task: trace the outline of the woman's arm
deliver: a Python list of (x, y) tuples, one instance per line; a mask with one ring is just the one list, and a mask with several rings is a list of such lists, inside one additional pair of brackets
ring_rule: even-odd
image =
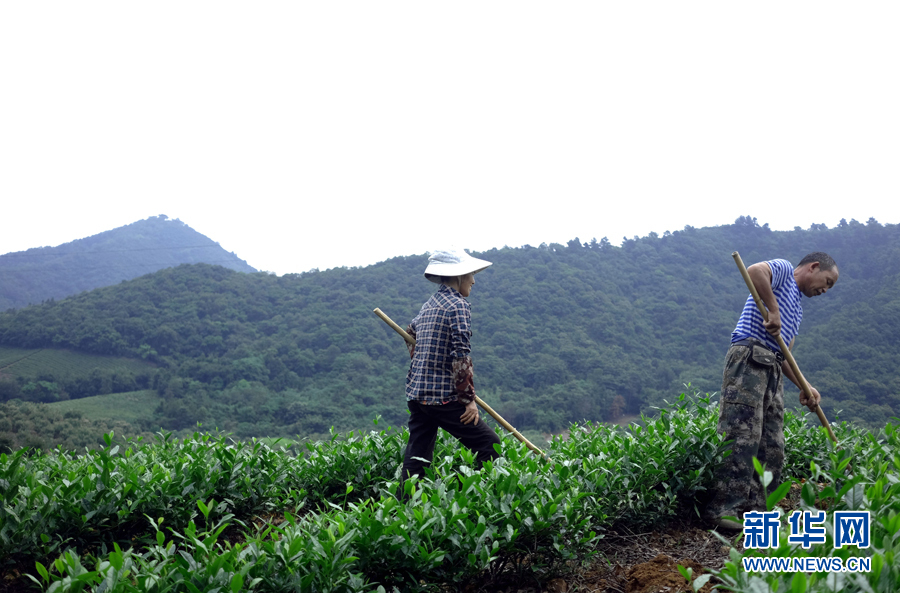
[(454, 310), (450, 318), (451, 339), (452, 380), (455, 387), (458, 400), (465, 405), (474, 401), (475, 397), (473, 361), (470, 354), (471, 350), (470, 342), (471, 338), (471, 318), (470, 309), (463, 300)]
[(453, 358), (452, 369), (452, 379), (456, 389), (457, 398), (461, 403), (466, 404), (473, 402), (475, 398), (474, 377), (473, 363), (471, 356), (466, 356), (461, 358)]
[[(406, 328), (407, 333), (416, 341), (416, 333), (414, 325), (415, 323), (415, 319)], [(415, 352), (415, 343), (405, 342), (407, 346), (411, 359), (414, 358)]]

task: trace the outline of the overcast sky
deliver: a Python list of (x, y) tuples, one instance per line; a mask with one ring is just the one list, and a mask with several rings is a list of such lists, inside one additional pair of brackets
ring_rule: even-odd
[(285, 273), (374, 263), (394, 256), (422, 253), (449, 243), (472, 250), (607, 237), (615, 244), (634, 235), (730, 223), (745, 214), (780, 231), (822, 222), (832, 228), (841, 218), (900, 223), (900, 3), (894, 2), (382, 2), (191, 2), (171, 2), (3, 2), (0, 7), (0, 253), (63, 243), (159, 214), (179, 219), (262, 270)]

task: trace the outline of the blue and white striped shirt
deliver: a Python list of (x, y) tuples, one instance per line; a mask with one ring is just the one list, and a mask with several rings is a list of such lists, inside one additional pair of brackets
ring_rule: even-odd
[[(772, 288), (778, 304), (781, 323), (781, 336), (788, 347), (799, 332), (799, 328), (802, 317), (801, 294), (793, 275), (793, 267), (791, 263), (782, 259), (766, 261), (772, 273)], [(747, 338), (753, 338), (764, 343), (772, 350), (776, 352), (780, 351), (776, 340), (765, 330), (762, 317), (751, 294), (746, 302), (731, 339), (732, 343)]]

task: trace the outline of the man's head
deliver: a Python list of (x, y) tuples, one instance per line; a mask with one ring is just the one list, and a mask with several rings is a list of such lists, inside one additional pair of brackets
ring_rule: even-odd
[(834, 259), (824, 252), (814, 252), (805, 256), (794, 270), (794, 276), (800, 290), (806, 297), (812, 297), (823, 294), (833, 287), (838, 279), (839, 271)]

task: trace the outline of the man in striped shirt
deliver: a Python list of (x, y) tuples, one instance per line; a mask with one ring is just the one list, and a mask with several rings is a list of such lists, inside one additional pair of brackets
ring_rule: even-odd
[[(746, 511), (766, 511), (766, 490), (760, 483), (752, 462), (754, 456), (772, 472), (772, 490), (780, 484), (784, 455), (783, 417), (784, 407), (782, 374), (786, 376), (800, 388), (800, 383), (780, 352), (776, 339), (779, 334), (791, 350), (802, 319), (801, 295), (812, 297), (823, 294), (832, 288), (838, 279), (838, 269), (833, 259), (825, 253), (815, 252), (804, 257), (795, 269), (787, 260), (779, 259), (754, 264), (748, 268), (749, 275), (768, 311), (768, 321), (764, 321), (752, 297), (748, 297), (732, 337), (726, 359), (720, 403), (720, 414), (717, 430), (732, 441), (731, 454), (717, 471), (712, 489), (712, 498), (705, 511), (705, 519), (724, 530), (740, 530), (742, 524), (722, 518), (726, 516), (742, 517)], [(815, 412), (821, 398), (818, 391), (811, 387), (812, 398), (808, 398), (801, 387), (800, 403)]]

